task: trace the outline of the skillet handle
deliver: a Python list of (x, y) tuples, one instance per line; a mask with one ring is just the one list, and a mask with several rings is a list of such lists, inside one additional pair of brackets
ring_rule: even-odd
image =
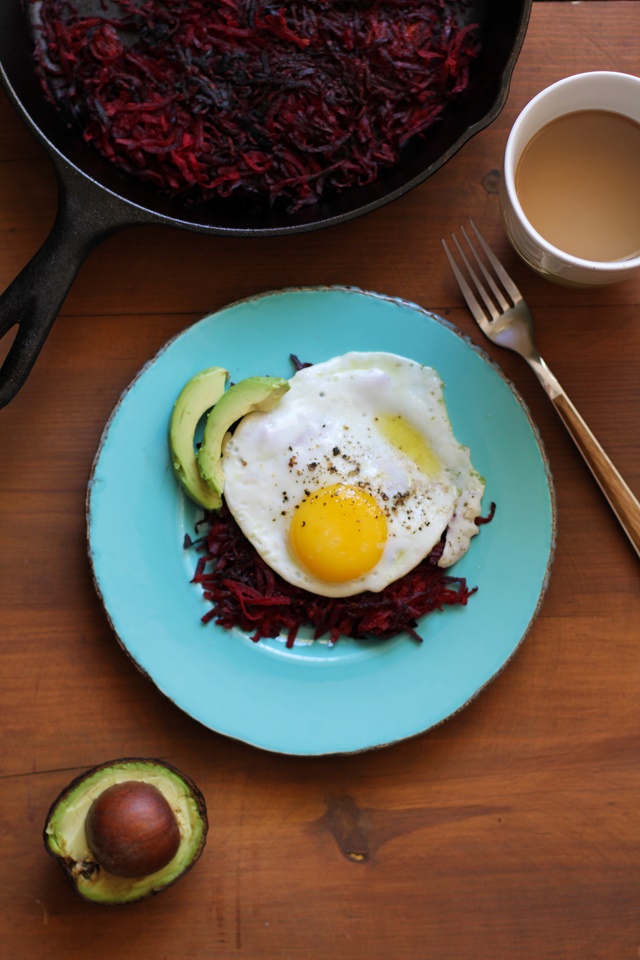
[(42, 246), (0, 297), (0, 339), (17, 325), (17, 332), (0, 370), (0, 409), (13, 399), (28, 377), (56, 317), (83, 262), (96, 245), (109, 235), (133, 222), (140, 222), (125, 203), (76, 171), (73, 167), (59, 160), (56, 166), (58, 185), (58, 212), (51, 231)]

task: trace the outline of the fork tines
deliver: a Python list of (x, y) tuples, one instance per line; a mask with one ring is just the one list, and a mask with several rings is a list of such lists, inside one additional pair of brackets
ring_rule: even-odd
[[(451, 236), (459, 255), (476, 290), (492, 319), (496, 319), (507, 310), (523, 299), (520, 292), (471, 219), (469, 223), (488, 262), (495, 272), (495, 276), (488, 270), (464, 226), (460, 228), (469, 250), (489, 290), (481, 280), (454, 233)], [(487, 321), (486, 314), (464, 274), (458, 265), (444, 238), (442, 243), (453, 272), (468, 306), (477, 322)], [(502, 285), (502, 289), (498, 286), (497, 279)], [(511, 303), (504, 295), (509, 296)]]

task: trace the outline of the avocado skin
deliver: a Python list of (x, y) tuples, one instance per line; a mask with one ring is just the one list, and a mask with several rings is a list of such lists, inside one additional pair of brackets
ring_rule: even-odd
[(248, 378), (233, 385), (222, 396), (207, 417), (202, 444), (196, 458), (202, 478), (216, 495), (222, 496), (224, 485), (224, 475), (221, 459), (224, 437), (232, 425), (247, 414), (260, 411), (264, 412), (273, 409), (290, 387), (288, 379), (260, 376)]
[(224, 392), (228, 371), (220, 367), (212, 367), (199, 372), (190, 379), (183, 388), (175, 401), (169, 427), (169, 445), (172, 465), (177, 479), (189, 498), (199, 505), (210, 510), (220, 509), (222, 499), (203, 479), (197, 466), (194, 444), (195, 431), (202, 416), (216, 404)]
[[(76, 777), (63, 789), (50, 806), (43, 830), (43, 841), (47, 853), (58, 861), (76, 894), (90, 902), (108, 906), (126, 905), (148, 899), (167, 889), (188, 872), (200, 857), (205, 847), (208, 829), (208, 815), (204, 796), (191, 778), (170, 763), (156, 758), (127, 757), (109, 761), (91, 768)], [(130, 881), (107, 873), (95, 860), (87, 846), (78, 857), (63, 853), (52, 827), (61, 807), (72, 802), (76, 805), (82, 785), (103, 775), (107, 779), (116, 771), (128, 780), (136, 779), (136, 772), (143, 778), (151, 772), (155, 776), (164, 775), (179, 787), (197, 822), (193, 837), (182, 837), (181, 844), (185, 849), (179, 852), (184, 860), (179, 870), (171, 869), (171, 865), (153, 875), (153, 883), (146, 885), (138, 877)], [(96, 896), (96, 887), (100, 883), (100, 895)], [(190, 841), (194, 849), (186, 849)]]

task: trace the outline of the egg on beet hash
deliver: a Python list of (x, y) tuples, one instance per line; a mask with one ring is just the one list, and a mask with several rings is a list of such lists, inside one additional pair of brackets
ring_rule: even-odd
[(235, 522), (268, 567), (288, 583), (323, 598), (349, 598), (367, 591), (378, 593), (410, 572), (440, 544), (439, 567), (449, 567), (464, 554), (477, 531), (485, 482), (472, 466), (469, 449), (456, 440), (447, 413), (440, 376), (431, 368), (392, 353), (352, 352), (298, 370), (271, 409), (258, 409), (239, 415), (233, 429), (225, 432), (219, 452), (224, 501)]
[(435, 370), (408, 359), (388, 353), (351, 353), (301, 369), (290, 381), (290, 388), (271, 411), (249, 413), (226, 438), (222, 450), (225, 501), (236, 522), (266, 563), (288, 582), (321, 596), (345, 598), (366, 590), (379, 592), (415, 567), (435, 547), (446, 529), (446, 542), (439, 565), (449, 566), (465, 553), (476, 531), (485, 483), (472, 466), (469, 450), (455, 439), (444, 403), (442, 382)]

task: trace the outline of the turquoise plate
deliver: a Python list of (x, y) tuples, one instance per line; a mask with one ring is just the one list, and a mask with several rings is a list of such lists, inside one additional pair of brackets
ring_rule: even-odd
[[(521, 398), (492, 361), (444, 320), (411, 303), (345, 287), (287, 289), (238, 302), (197, 323), (169, 342), (132, 382), (107, 423), (94, 464), (88, 490), (88, 542), (95, 583), (116, 636), (137, 666), (180, 708), (214, 731), (274, 752), (309, 755), (362, 751), (420, 734), (462, 708), (504, 667), (532, 626), (547, 585), (555, 544), (555, 500), (550, 472), (538, 432)], [(494, 521), (483, 528), (454, 570), (479, 589), (466, 606), (430, 614), (419, 626), (422, 645), (403, 634), (388, 642), (341, 640), (333, 646), (304, 639), (289, 651), (281, 638), (255, 644), (246, 634), (200, 623), (207, 606), (198, 587), (190, 583), (197, 554), (183, 548), (184, 533), (192, 533), (201, 511), (181, 494), (170, 467), (167, 443), (168, 422), (174, 400), (187, 380), (205, 366), (223, 365), (235, 381), (254, 374), (292, 376), (291, 352), (304, 361), (318, 362), (351, 350), (395, 352), (436, 368), (444, 380), (446, 401), (456, 437), (471, 448), (474, 466), (486, 477), (485, 512), (493, 500), (497, 505)]]

